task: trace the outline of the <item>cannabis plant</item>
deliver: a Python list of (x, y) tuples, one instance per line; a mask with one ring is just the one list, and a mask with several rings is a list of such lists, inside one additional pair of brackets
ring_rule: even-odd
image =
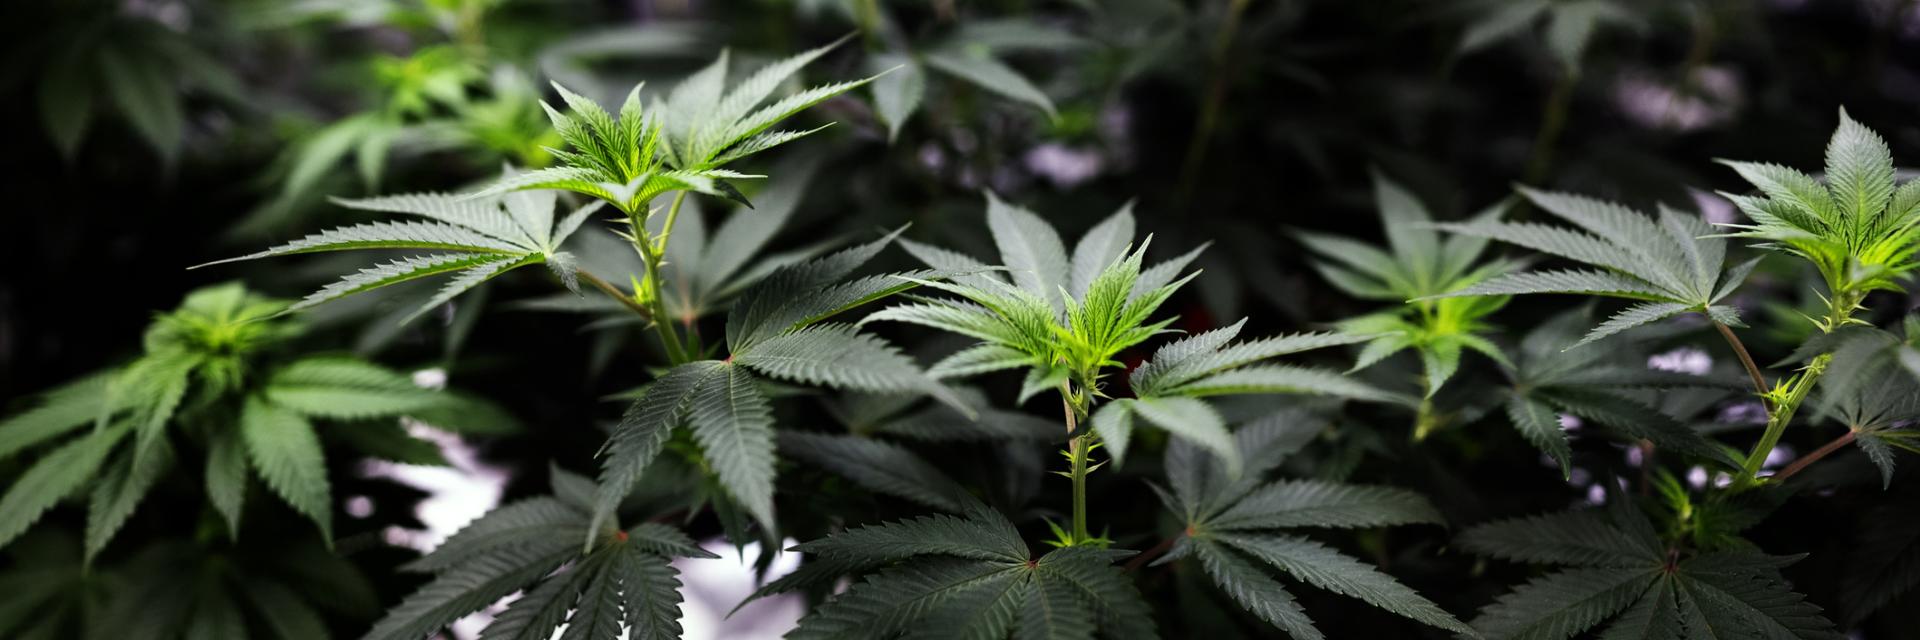
[[(41, 456), (0, 497), (0, 546), (11, 543), (65, 498), (84, 492), (88, 507), (85, 555), (90, 560), (100, 552), (181, 460), (204, 460), (205, 468), (195, 474), (229, 537), (238, 537), (249, 486), (256, 477), (275, 495), (319, 526), (323, 539), (331, 541), (332, 502), (323, 447), (314, 420), (344, 423), (336, 432), (366, 453), (421, 462), (397, 419), (403, 416), (451, 427), (496, 432), (508, 428), (484, 402), (460, 394), (420, 388), (407, 375), (349, 356), (287, 354), (286, 343), (300, 332), (297, 324), (272, 318), (289, 305), (250, 293), (236, 283), (195, 291), (176, 310), (158, 317), (145, 335), (145, 353), (131, 363), (48, 391), (35, 407), (0, 422), (0, 458), (38, 450)], [(200, 456), (181, 456), (182, 445), (202, 450)]]
[[(1353, 297), (1397, 303), (1398, 308), (1340, 321), (1336, 325), (1347, 334), (1373, 336), (1359, 353), (1353, 370), (1364, 369), (1410, 348), (1419, 355), (1423, 373), (1420, 380), (1425, 391), (1416, 420), (1414, 438), (1423, 438), (1442, 421), (1433, 409), (1432, 398), (1459, 369), (1462, 352), (1471, 350), (1504, 365), (1510, 365), (1500, 347), (1486, 338), (1492, 328), (1484, 320), (1505, 305), (1504, 297), (1433, 298), (1470, 287), (1518, 268), (1518, 262), (1502, 259), (1480, 262), (1487, 241), (1471, 236), (1458, 235), (1441, 241), (1425, 206), (1404, 188), (1376, 172), (1374, 176), (1374, 198), (1389, 245), (1386, 251), (1345, 238), (1304, 231), (1295, 233), (1305, 245), (1321, 258), (1313, 267), (1332, 285)], [(1475, 222), (1496, 219), (1505, 207), (1499, 204), (1473, 217)]]
[[(1364, 299), (1409, 303), (1402, 308), (1340, 321), (1339, 326), (1348, 333), (1379, 336), (1366, 343), (1353, 369), (1362, 369), (1410, 348), (1419, 354), (1424, 370), (1423, 386), (1429, 399), (1458, 369), (1462, 351), (1474, 350), (1499, 363), (1507, 358), (1485, 335), (1491, 329), (1483, 320), (1506, 303), (1503, 297), (1433, 298), (1467, 288), (1518, 268), (1517, 262), (1501, 259), (1479, 262), (1487, 242), (1474, 236), (1457, 235), (1443, 242), (1431, 227), (1432, 219), (1425, 206), (1401, 186), (1378, 174), (1374, 175), (1374, 196), (1389, 245), (1387, 252), (1344, 238), (1309, 232), (1297, 232), (1303, 244), (1323, 258), (1313, 266), (1331, 284), (1347, 294)], [(1497, 219), (1504, 207), (1499, 204), (1473, 217), (1476, 222)]]
[(1286, 587), (1269, 575), (1268, 566), (1314, 587), (1361, 600), (1394, 613), (1454, 632), (1469, 633), (1469, 629), (1445, 610), (1373, 567), (1312, 539), (1290, 532), (1296, 528), (1355, 528), (1424, 523), (1444, 524), (1443, 518), (1424, 496), (1403, 489), (1342, 484), (1310, 480), (1265, 482), (1263, 476), (1321, 432), (1327, 422), (1303, 411), (1286, 411), (1244, 425), (1233, 434), (1236, 447), (1251, 461), (1241, 477), (1231, 477), (1190, 444), (1175, 441), (1168, 446), (1164, 465), (1171, 492), (1160, 491), (1161, 499), (1183, 525), (1183, 532), (1156, 565), (1193, 557), (1211, 581), (1243, 607), (1295, 638), (1325, 638)]
[(1818, 608), (1793, 591), (1779, 570), (1801, 558), (1769, 555), (1750, 548), (1695, 549), (1665, 538), (1628, 497), (1616, 494), (1606, 508), (1578, 510), (1490, 523), (1467, 530), (1459, 536), (1458, 545), (1475, 554), (1512, 561), (1565, 567), (1532, 580), (1485, 608), (1472, 624), (1486, 638), (1566, 638), (1600, 627), (1604, 638), (1707, 637), (1833, 639), (1841, 637)]
[[(679, 637), (680, 582), (670, 560), (676, 557), (718, 558), (672, 527), (651, 521), (603, 531), (591, 525), (594, 487), (591, 480), (555, 469), (551, 496), (533, 497), (501, 507), (461, 529), (427, 555), (406, 565), (406, 570), (434, 574), (434, 579), (390, 611), (365, 638), (403, 640), (430, 636), (457, 619), (524, 588), (525, 593), (505, 609), (484, 631), (487, 638), (548, 638), (564, 624), (570, 637), (616, 638), (672, 638)], [(583, 535), (595, 541), (584, 555), (577, 543)]]
[[(1323, 393), (1381, 400), (1390, 395), (1331, 372), (1300, 366), (1257, 363), (1280, 355), (1361, 341), (1367, 338), (1311, 333), (1232, 344), (1243, 322), (1169, 344), (1128, 376), (1134, 397), (1117, 399), (1094, 411), (1097, 401), (1111, 398), (1104, 381), (1120, 353), (1166, 331), (1173, 319), (1149, 320), (1156, 310), (1183, 284), (1197, 275), (1178, 276), (1195, 253), (1143, 269), (1146, 247), (1131, 248), (1135, 220), (1125, 207), (1091, 229), (1069, 254), (1056, 231), (1034, 213), (1006, 204), (989, 192), (987, 220), (1010, 282), (989, 265), (954, 251), (908, 243), (908, 250), (935, 268), (955, 273), (950, 281), (910, 280), (952, 294), (953, 298), (924, 297), (871, 314), (865, 322), (896, 321), (932, 327), (982, 341), (934, 364), (928, 374), (947, 379), (1012, 369), (1025, 370), (1018, 402), (1051, 389), (1061, 397), (1075, 492), (1073, 530), (1060, 536), (1064, 546), (1093, 544), (1082, 507), (1091, 449), (1104, 445), (1118, 465), (1124, 461), (1136, 417), (1214, 452), (1236, 476), (1244, 463), (1223, 420), (1203, 397), (1257, 393)], [(1090, 420), (1097, 440), (1079, 427)]]

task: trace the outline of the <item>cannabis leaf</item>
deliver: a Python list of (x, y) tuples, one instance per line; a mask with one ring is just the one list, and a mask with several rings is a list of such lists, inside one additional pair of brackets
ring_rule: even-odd
[(1632, 439), (1646, 438), (1666, 450), (1738, 466), (1730, 454), (1674, 417), (1658, 409), (1643, 391), (1693, 387), (1736, 389), (1738, 384), (1709, 377), (1662, 371), (1648, 367), (1645, 356), (1638, 349), (1589, 349), (1567, 350), (1560, 348), (1589, 321), (1584, 313), (1576, 311), (1557, 316), (1532, 331), (1522, 340), (1514, 366), (1505, 370), (1512, 385), (1504, 407), (1515, 429), (1528, 441), (1561, 464), (1563, 474), (1570, 473), (1571, 446), (1560, 415), (1567, 414), (1608, 427)]
[(1244, 457), (1234, 445), (1221, 416), (1200, 398), (1227, 395), (1280, 393), (1324, 395), (1387, 402), (1406, 402), (1403, 398), (1321, 368), (1284, 364), (1258, 364), (1277, 356), (1328, 347), (1367, 341), (1373, 337), (1322, 333), (1306, 333), (1234, 342), (1246, 319), (1235, 324), (1167, 344), (1131, 373), (1128, 380), (1136, 397), (1115, 400), (1094, 413), (1092, 424), (1117, 463), (1124, 461), (1135, 417), (1218, 454), (1236, 474)]
[(1724, 225), (1737, 230), (1732, 236), (1768, 240), (1766, 247), (1801, 257), (1815, 264), (1825, 282), (1837, 315), (1822, 320), (1826, 332), (1846, 323), (1840, 317), (1851, 312), (1865, 293), (1874, 290), (1905, 291), (1898, 280), (1919, 266), (1914, 254), (1920, 250), (1920, 181), (1910, 180), (1898, 186), (1888, 146), (1878, 134), (1855, 121), (1841, 109), (1839, 125), (1827, 146), (1825, 183), (1785, 166), (1721, 160), (1760, 190), (1764, 197), (1724, 193), (1753, 223)]
[(804, 109), (869, 82), (872, 78), (825, 85), (766, 102), (787, 78), (834, 47), (836, 43), (767, 65), (723, 93), (728, 57), (724, 52), (717, 60), (676, 87), (663, 103), (643, 111), (638, 84), (629, 92), (616, 117), (594, 102), (554, 83), (571, 115), (546, 106), (554, 127), (570, 149), (551, 151), (562, 166), (534, 171), (505, 179), (481, 191), (480, 195), (531, 189), (552, 189), (578, 192), (610, 203), (636, 221), (644, 221), (648, 204), (658, 195), (672, 191), (689, 191), (744, 201), (737, 190), (724, 180), (759, 177), (724, 169), (727, 164), (818, 131), (768, 131), (771, 127)]
[(1287, 589), (1261, 565), (1269, 566), (1313, 586), (1347, 596), (1430, 625), (1466, 634), (1470, 629), (1435, 604), (1371, 566), (1307, 537), (1283, 534), (1277, 530), (1305, 527), (1357, 528), (1423, 523), (1445, 524), (1439, 513), (1424, 497), (1405, 490), (1314, 481), (1279, 481), (1263, 484), (1263, 476), (1322, 431), (1327, 422), (1303, 411), (1291, 410), (1269, 415), (1243, 426), (1232, 434), (1235, 449), (1244, 453), (1248, 467), (1238, 478), (1229, 475), (1194, 446), (1177, 440), (1168, 446), (1164, 463), (1173, 493), (1160, 493), (1168, 508), (1185, 523), (1185, 531), (1158, 565), (1190, 557), (1198, 561), (1209, 578), (1239, 604), (1295, 638), (1324, 638)]
[(1895, 449), (1920, 453), (1920, 431), (1911, 428), (1920, 417), (1920, 381), (1911, 375), (1903, 360), (1912, 350), (1913, 339), (1920, 338), (1920, 319), (1910, 315), (1906, 322), (1907, 339), (1870, 327), (1849, 327), (1830, 336), (1833, 358), (1827, 373), (1819, 380), (1821, 413), (1836, 419), (1850, 430), (1854, 442), (1880, 471), (1885, 489), (1891, 486), (1895, 465)]
[[(1129, 208), (1123, 208), (1091, 229), (1069, 255), (1055, 230), (1034, 213), (1005, 203), (989, 192), (987, 219), (1011, 283), (983, 263), (955, 252), (910, 242), (905, 247), (931, 266), (955, 274), (946, 282), (922, 282), (925, 286), (954, 294), (959, 299), (923, 297), (873, 313), (862, 322), (890, 321), (920, 324), (983, 341), (932, 365), (928, 374), (947, 379), (1009, 369), (1027, 369), (1019, 401), (1048, 390), (1058, 390), (1071, 406), (1086, 406), (1095, 397), (1107, 397), (1102, 382), (1107, 370), (1118, 367), (1117, 354), (1167, 330), (1172, 318), (1149, 322), (1149, 318), (1180, 286), (1198, 274), (1175, 279), (1195, 252), (1151, 268), (1143, 268), (1145, 247), (1130, 249), (1135, 223)], [(1368, 338), (1308, 333), (1228, 345), (1242, 324), (1164, 346), (1151, 362), (1136, 370), (1130, 382), (1137, 397), (1112, 402), (1090, 416), (1095, 430), (1118, 462), (1124, 458), (1135, 415), (1180, 437), (1206, 445), (1237, 468), (1240, 462), (1220, 418), (1200, 397), (1253, 393), (1325, 393), (1379, 399), (1387, 395), (1332, 372), (1287, 365), (1257, 365), (1260, 361), (1288, 353), (1362, 341)]]
[(913, 629), (948, 629), (986, 637), (1089, 637), (1097, 630), (1103, 638), (1155, 638), (1153, 621), (1131, 580), (1111, 563), (1132, 553), (1081, 546), (1056, 549), (1036, 559), (1008, 520), (985, 506), (972, 506), (960, 517), (939, 515), (855, 528), (791, 548), (808, 556), (801, 569), (760, 589), (748, 600), (831, 582), (844, 574), (866, 574), (851, 587), (809, 613), (787, 637), (792, 640), (819, 638), (888, 637)]
[(900, 50), (875, 56), (869, 66), (877, 71), (892, 70), (873, 81), (872, 90), (876, 113), (887, 127), (890, 141), (897, 139), (899, 131), (923, 104), (931, 72), (936, 71), (983, 90), (1037, 109), (1051, 118), (1057, 117), (1055, 105), (1044, 90), (1006, 62), (1005, 56), (1033, 52), (1072, 52), (1088, 47), (1087, 41), (1057, 28), (1030, 20), (1007, 19), (967, 21), (951, 34), (916, 47), (914, 51)]
[(364, 249), (400, 249), (438, 252), (380, 262), (316, 291), (287, 309), (289, 313), (349, 295), (425, 277), (456, 274), (425, 304), (402, 322), (408, 322), (490, 279), (524, 265), (545, 263), (568, 288), (577, 290), (576, 267), (571, 254), (559, 248), (600, 205), (595, 203), (576, 209), (556, 222), (553, 217), (556, 195), (545, 190), (475, 198), (433, 193), (412, 194), (335, 202), (354, 209), (415, 215), (426, 221), (377, 222), (332, 229), (253, 254), (210, 263), (202, 266), (286, 255)]
[[(505, 596), (525, 588), (525, 595), (515, 601), (482, 632), (481, 638), (523, 640), (553, 638), (557, 627), (567, 626), (567, 638), (617, 638), (624, 627), (633, 638), (671, 638), (679, 636), (679, 580), (670, 560), (675, 557), (717, 558), (678, 530), (654, 522), (620, 530), (590, 525), (594, 508), (582, 496), (570, 500), (566, 484), (590, 484), (589, 480), (555, 469), (553, 496), (535, 497), (498, 508), (460, 530), (432, 552), (408, 566), (410, 570), (432, 572), (436, 577), (388, 612), (366, 636), (370, 640), (411, 640), (433, 635), (457, 619), (488, 606)], [(577, 542), (584, 532), (593, 538), (593, 546), (583, 556)]]
[(36, 45), (29, 56), (41, 61), (37, 100), (41, 123), (61, 155), (73, 159), (96, 121), (111, 117), (125, 123), (137, 137), (170, 163), (179, 154), (190, 120), (184, 101), (186, 94), (209, 95), (231, 104), (245, 103), (247, 94), (236, 76), (220, 61), (179, 30), (136, 12), (86, 7), (52, 25), (39, 25), (52, 33), (28, 44)]
[(952, 399), (947, 392), (892, 346), (843, 324), (823, 323), (833, 316), (913, 287), (917, 280), (883, 275), (843, 280), (894, 241), (897, 232), (879, 240), (778, 270), (741, 295), (728, 317), (727, 332), (731, 356), (724, 360), (703, 360), (675, 366), (646, 390), (617, 425), (607, 448), (595, 510), (595, 524), (605, 522), (676, 428), (687, 426), (722, 485), (764, 528), (773, 529), (774, 434), (768, 399), (760, 387), (759, 376), (833, 388), (881, 392), (917, 392)]
[(975, 501), (965, 488), (920, 456), (901, 446), (875, 439), (846, 435), (832, 435), (789, 431), (778, 435), (779, 449), (785, 454), (825, 468), (875, 492), (893, 495), (934, 508), (956, 513), (961, 512)]
[(1567, 566), (1522, 585), (1484, 609), (1472, 624), (1486, 638), (1567, 638), (1605, 624), (1604, 638), (1707, 637), (1836, 639), (1841, 637), (1817, 607), (1795, 592), (1778, 571), (1800, 557), (1772, 556), (1749, 550), (1693, 552), (1668, 547), (1629, 499), (1617, 494), (1606, 509), (1577, 510), (1479, 525), (1461, 534), (1456, 544), (1473, 553), (1506, 560)]
[(1609, 0), (1519, 0), (1478, 3), (1481, 13), (1464, 31), (1457, 49), (1464, 53), (1482, 49), (1493, 43), (1533, 31), (1537, 23), (1545, 21), (1545, 45), (1570, 76), (1579, 73), (1584, 52), (1594, 33), (1602, 26), (1615, 25), (1637, 28), (1641, 26), (1640, 20), (1619, 3)]
[(423, 389), (405, 375), (351, 357), (323, 356), (261, 362), (261, 352), (297, 335), (297, 327), (271, 319), (287, 304), (253, 295), (234, 283), (191, 292), (179, 309), (157, 319), (146, 335), (146, 355), (118, 370), (85, 378), (48, 392), (34, 408), (0, 422), (0, 458), (68, 439), (35, 462), (0, 498), (0, 547), (14, 540), (57, 503), (91, 485), (85, 555), (90, 559), (106, 546), (154, 486), (178, 461), (168, 433), (189, 422), (206, 426), (206, 490), (230, 537), (237, 536), (249, 475), (261, 478), (271, 491), (314, 522), (330, 537), (331, 496), (320, 439), (312, 421), (432, 416), (452, 429), (461, 426), (463, 406), (478, 402), (461, 394)]
[[(1303, 244), (1321, 257), (1312, 264), (1330, 284), (1354, 297), (1398, 303), (1412, 301), (1397, 309), (1342, 321), (1338, 325), (1345, 333), (1375, 336), (1363, 349), (1353, 369), (1363, 369), (1404, 350), (1413, 348), (1423, 361), (1425, 394), (1431, 398), (1458, 368), (1462, 351), (1473, 350), (1503, 364), (1507, 357), (1483, 335), (1491, 328), (1481, 320), (1504, 306), (1505, 297), (1428, 298), (1464, 289), (1519, 268), (1517, 261), (1499, 259), (1477, 264), (1487, 244), (1484, 238), (1458, 234), (1442, 242), (1431, 227), (1431, 217), (1424, 205), (1401, 186), (1375, 171), (1373, 178), (1375, 200), (1391, 251), (1383, 251), (1346, 238), (1310, 232), (1296, 232)], [(1505, 208), (1504, 202), (1475, 215), (1469, 223), (1495, 221)]]
[(661, 157), (675, 169), (696, 174), (715, 171), (727, 164), (817, 132), (820, 128), (802, 131), (769, 131), (773, 126), (807, 108), (873, 81), (875, 77), (822, 85), (767, 102), (774, 92), (795, 73), (853, 36), (838, 41), (764, 66), (735, 84), (731, 89), (725, 89), (729, 57), (725, 52), (710, 65), (686, 79), (669, 93), (663, 105), (667, 117)]
[(1454, 233), (1494, 239), (1591, 265), (1593, 269), (1545, 270), (1503, 275), (1445, 296), (1502, 295), (1542, 293), (1564, 293), (1621, 298), (1638, 301), (1591, 330), (1573, 346), (1580, 346), (1632, 328), (1691, 312), (1701, 313), (1724, 325), (1741, 326), (1737, 309), (1719, 304), (1745, 280), (1759, 258), (1722, 271), (1727, 247), (1724, 238), (1710, 237), (1713, 229), (1701, 219), (1660, 206), (1657, 221), (1624, 206), (1571, 194), (1538, 191), (1522, 187), (1519, 192), (1538, 208), (1575, 225), (1578, 230), (1543, 224), (1482, 220), (1438, 225)]

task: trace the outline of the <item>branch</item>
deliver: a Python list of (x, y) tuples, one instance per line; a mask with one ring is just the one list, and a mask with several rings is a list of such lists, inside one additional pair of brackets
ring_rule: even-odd
[[(1731, 347), (1746, 370), (1758, 394), (1762, 397), (1763, 403), (1767, 403), (1766, 397), (1769, 391), (1769, 386), (1766, 381), (1758, 366), (1740, 340), (1730, 327), (1714, 319), (1712, 323), (1724, 337)], [(1770, 412), (1773, 410), (1769, 402), (1767, 406)]]
[(1773, 477), (1775, 482), (1783, 482), (1813, 463), (1841, 449), (1855, 440), (1856, 432), (1850, 429), (1848, 432), (1824, 445), (1811, 453), (1794, 461)]
[(1125, 572), (1134, 572), (1155, 558), (1167, 552), (1180, 536), (1174, 536), (1163, 540), (1155, 546), (1131, 558), (1124, 566)]
[(643, 319), (652, 320), (652, 315), (649, 309), (636, 301), (629, 295), (610, 283), (583, 269), (576, 269), (577, 274), (596, 288), (641, 316)]

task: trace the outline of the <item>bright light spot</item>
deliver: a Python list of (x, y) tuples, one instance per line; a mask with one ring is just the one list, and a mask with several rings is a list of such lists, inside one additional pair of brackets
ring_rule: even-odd
[(374, 502), (367, 496), (356, 495), (348, 498), (345, 502), (344, 508), (348, 515), (354, 518), (365, 518), (371, 515), (374, 510)]
[(1652, 355), (1648, 359), (1647, 365), (1650, 369), (1695, 375), (1704, 375), (1711, 371), (1714, 359), (1703, 350), (1692, 347), (1682, 347), (1664, 353)]
[(419, 387), (430, 389), (445, 389), (447, 382), (447, 372), (441, 368), (429, 368), (416, 371), (412, 374), (412, 383)]

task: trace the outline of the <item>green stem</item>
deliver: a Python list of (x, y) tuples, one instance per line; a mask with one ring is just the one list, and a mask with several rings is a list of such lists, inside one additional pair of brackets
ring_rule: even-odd
[[(1741, 476), (1736, 479), (1733, 489), (1739, 491), (1755, 486), (1759, 481), (1758, 473), (1794, 415), (1829, 366), (1833, 357), (1830, 352), (1815, 357), (1794, 379), (1787, 383), (1785, 392), (1775, 399), (1765, 431), (1743, 463)], [(1854, 312), (1860, 308), (1863, 293), (1843, 290), (1831, 296), (1827, 317), (1821, 325), (1822, 331), (1829, 333), (1849, 323)]]
[(641, 254), (645, 278), (641, 284), (646, 290), (642, 296), (650, 311), (653, 325), (673, 366), (691, 361), (673, 325), (673, 321), (665, 305), (661, 269), (663, 264), (667, 238), (685, 196), (685, 191), (676, 196), (657, 244), (647, 232), (643, 215), (630, 214), (636, 247)]
[(1250, 0), (1230, 0), (1210, 53), (1213, 67), (1207, 90), (1183, 164), (1179, 185), (1179, 198), (1183, 203), (1189, 200), (1196, 185), (1206, 152), (1226, 97), (1230, 60), (1228, 55), (1238, 30), (1242, 15), (1248, 7)]
[(1846, 433), (1811, 453), (1794, 461), (1772, 479), (1777, 482), (1782, 482), (1795, 475), (1813, 463), (1845, 447), (1856, 439), (1856, 431), (1850, 429)]
[(1073, 538), (1076, 545), (1090, 541), (1086, 511), (1086, 483), (1088, 455), (1088, 438), (1085, 434), (1073, 438), (1071, 442), (1072, 453), (1071, 460), (1071, 468), (1073, 491)]
[(1564, 128), (1578, 76), (1572, 69), (1564, 70), (1543, 105), (1543, 117), (1524, 174), (1526, 184), (1537, 184), (1546, 177), (1558, 139)]
[(1086, 478), (1089, 472), (1088, 466), (1091, 433), (1078, 433), (1078, 425), (1088, 413), (1088, 407), (1072, 392), (1070, 384), (1063, 384), (1060, 390), (1063, 402), (1063, 418), (1070, 437), (1070, 476), (1072, 483), (1072, 543), (1077, 546), (1093, 540), (1088, 531), (1086, 509)]
[(1757, 393), (1761, 395), (1764, 402), (1770, 388), (1758, 366), (1742, 342), (1730, 327), (1714, 319), (1712, 323), (1729, 344), (1748, 373)]
[(603, 279), (583, 269), (577, 269), (576, 273), (583, 280), (644, 318), (651, 319), (652, 315), (651, 309), (641, 304), (625, 292)]
[(1758, 482), (1758, 474), (1800, 405), (1808, 395), (1832, 359), (1831, 354), (1823, 354), (1814, 358), (1803, 371), (1790, 382), (1785, 394), (1778, 399), (1761, 438), (1750, 452), (1743, 464), (1743, 473), (1736, 483), (1735, 490), (1748, 488)]

